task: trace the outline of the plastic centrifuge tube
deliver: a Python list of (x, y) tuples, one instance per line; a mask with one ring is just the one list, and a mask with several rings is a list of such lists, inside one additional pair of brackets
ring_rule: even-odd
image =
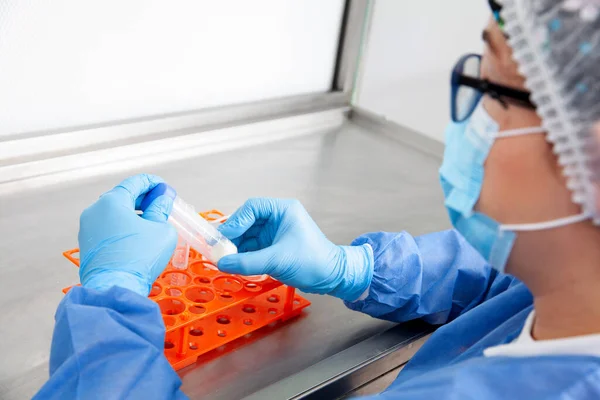
[(228, 239), (224, 236), (212, 225), (198, 214), (193, 207), (181, 199), (173, 188), (164, 183), (160, 183), (146, 195), (141, 204), (141, 209), (144, 210), (151, 204), (153, 200), (162, 195), (166, 195), (174, 199), (173, 207), (168, 221), (176, 228), (180, 238), (205, 257), (209, 261), (216, 266), (219, 260), (224, 256), (237, 253), (237, 247)]
[[(180, 270), (186, 270), (188, 267), (190, 247), (189, 245), (183, 238), (179, 237), (177, 245), (172, 257), (171, 264), (175, 269)], [(176, 286), (182, 286), (186, 285), (188, 279), (185, 274), (177, 273), (173, 273), (171, 276), (171, 285)]]
[(188, 242), (180, 236), (178, 239), (178, 242), (172, 258), (171, 263), (175, 269), (182, 270), (187, 269), (189, 260), (189, 253), (190, 247)]
[[(267, 279), (268, 279), (269, 276), (265, 274), (261, 275), (236, 275), (243, 279), (248, 281), (255, 282), (261, 282)], [(211, 221), (211, 224), (216, 227), (220, 225), (230, 217), (228, 216), (223, 216), (223, 217), (214, 221)]]

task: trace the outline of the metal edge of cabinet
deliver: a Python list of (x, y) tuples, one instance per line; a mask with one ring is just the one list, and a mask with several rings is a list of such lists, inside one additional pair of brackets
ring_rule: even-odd
[(320, 362), (297, 373), (279, 381), (246, 397), (245, 400), (286, 399), (310, 399), (339, 398), (380, 377), (409, 361), (412, 357), (433, 331), (434, 327), (421, 321), (414, 321), (397, 325), (381, 333), (367, 339)]

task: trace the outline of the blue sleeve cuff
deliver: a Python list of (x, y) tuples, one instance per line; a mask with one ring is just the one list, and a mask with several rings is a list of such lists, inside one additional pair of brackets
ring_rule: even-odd
[(165, 329), (158, 304), (125, 288), (115, 286), (103, 291), (80, 287), (73, 287), (58, 306), (50, 358), (50, 379), (34, 398), (63, 398), (65, 393), (76, 394), (78, 398), (184, 398), (185, 396), (179, 389), (181, 381), (164, 356)]
[(144, 297), (147, 297), (150, 292), (150, 286), (141, 278), (136, 276), (131, 273), (120, 271), (111, 270), (92, 275), (89, 279), (82, 279), (82, 286), (86, 288), (101, 291), (106, 291), (115, 286), (127, 289)]
[(339, 246), (343, 253), (345, 261), (345, 266), (343, 274), (343, 278), (338, 286), (332, 291), (329, 294), (346, 301), (355, 301), (363, 295), (369, 288), (373, 274), (374, 263), (373, 250), (369, 244), (363, 244), (355, 246)]
[(366, 305), (375, 301), (371, 296), (379, 290), (384, 289), (386, 277), (382, 272), (379, 263), (377, 261), (379, 257), (378, 256), (387, 246), (381, 246), (381, 242), (374, 241), (367, 235), (363, 235), (354, 240), (351, 244), (351, 246), (368, 246), (370, 251), (372, 272), (369, 284), (361, 294), (352, 301), (345, 300), (344, 303), (349, 309), (362, 312)]
[(373, 276), (374, 264), (374, 259), (373, 250), (370, 244), (366, 243), (362, 245), (366, 248), (367, 252), (367, 268), (369, 272), (368, 277), (369, 277), (368, 284), (366, 288), (362, 294), (356, 299), (351, 302), (353, 302), (365, 300), (368, 297)]
[(355, 301), (345, 302), (348, 308), (365, 313), (374, 317), (399, 322), (420, 318), (431, 324), (442, 324), (450, 321), (505, 289), (510, 283), (510, 279), (500, 279), (476, 250), (470, 246), (460, 234), (452, 229), (416, 237), (404, 232), (397, 233), (377, 232), (363, 235), (353, 242), (354, 246), (370, 245), (373, 251), (374, 263), (372, 279), (367, 293), (356, 294)]

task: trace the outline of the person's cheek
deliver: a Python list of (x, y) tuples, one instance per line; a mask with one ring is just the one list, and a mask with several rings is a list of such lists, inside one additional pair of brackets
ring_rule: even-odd
[(507, 211), (512, 209), (514, 214), (514, 206), (518, 204), (521, 193), (517, 190), (520, 185), (517, 179), (510, 179), (509, 176), (518, 177), (519, 175), (520, 164), (510, 155), (510, 144), (505, 141), (497, 141), (492, 147), (486, 160), (484, 167), (484, 178), (479, 200), (476, 206), (477, 210), (484, 213), (497, 221), (504, 223), (513, 218), (512, 212)]
[(478, 209), (501, 223), (518, 223), (537, 222), (557, 217), (554, 211), (545, 207), (547, 200), (551, 194), (548, 188), (554, 186), (551, 182), (553, 176), (551, 172), (545, 170), (547, 165), (543, 157), (546, 144), (542, 135), (508, 138), (497, 140), (491, 149), (485, 164), (484, 180), (478, 205)]

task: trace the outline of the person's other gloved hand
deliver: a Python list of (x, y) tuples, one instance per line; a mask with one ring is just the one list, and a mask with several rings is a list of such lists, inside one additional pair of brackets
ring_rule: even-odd
[(127, 178), (116, 187), (102, 195), (95, 203), (82, 212), (80, 219), (79, 243), (80, 251), (80, 279), (83, 286), (99, 290), (106, 290), (113, 286), (120, 286), (131, 290), (143, 296), (147, 296), (154, 281), (167, 265), (174, 251), (177, 241), (177, 232), (167, 221), (174, 201), (168, 196), (159, 196), (146, 209), (142, 215), (137, 215), (135, 211), (146, 193), (163, 181), (160, 177), (142, 174)]
[(369, 245), (357, 246), (337, 246), (328, 240), (298, 201), (260, 198), (249, 200), (218, 229), (236, 244), (240, 253), (223, 257), (218, 264), (219, 269), (225, 272), (244, 275), (254, 275), (267, 274), (280, 281), (309, 293), (329, 294), (348, 301), (355, 301), (369, 288), (373, 272), (373, 254)]

